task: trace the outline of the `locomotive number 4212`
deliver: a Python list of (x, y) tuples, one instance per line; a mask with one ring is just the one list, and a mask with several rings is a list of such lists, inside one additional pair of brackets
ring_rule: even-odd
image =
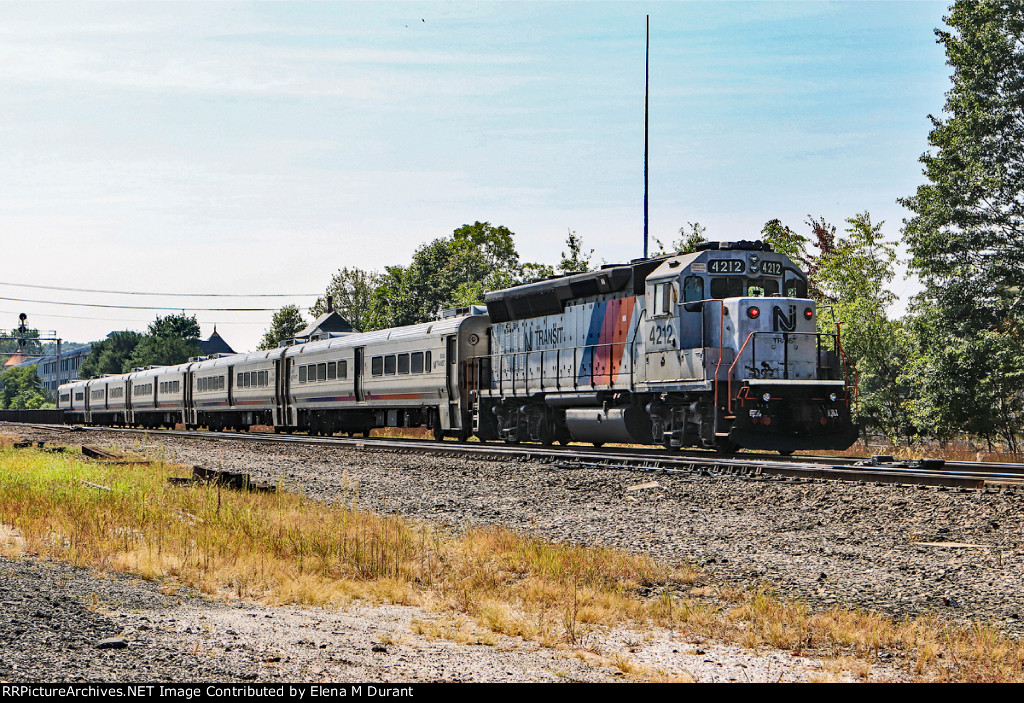
[(662, 345), (675, 346), (676, 342), (673, 325), (652, 325), (649, 340), (652, 345)]
[(708, 261), (708, 272), (719, 274), (743, 274), (746, 270), (746, 261), (739, 259), (713, 259)]

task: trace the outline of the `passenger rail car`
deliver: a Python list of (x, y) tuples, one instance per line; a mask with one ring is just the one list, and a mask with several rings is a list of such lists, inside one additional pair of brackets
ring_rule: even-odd
[(759, 241), (709, 244), (695, 252), (636, 261), (487, 293), (487, 312), (258, 352), (205, 359), (62, 385), (59, 404), (70, 422), (157, 427), (177, 424), (218, 429), (268, 425), (279, 431), (368, 433), (378, 427), (428, 427), (438, 440), (446, 435), (505, 441), (655, 443), (673, 449), (691, 445), (728, 450), (742, 447), (790, 452), (800, 449), (845, 449), (857, 439), (850, 408), (855, 396), (838, 332), (819, 324), (817, 306), (808, 296), (806, 275), (788, 258)]
[(467, 439), (471, 426), (469, 396), (463, 376), (467, 360), (487, 353), (487, 316), (477, 314), (395, 329), (349, 334), (327, 340), (266, 351), (201, 359), (177, 366), (155, 367), (65, 384), (59, 388), (59, 404), (68, 422), (85, 424), (199, 428), (244, 430), (253, 425), (273, 426), (276, 431), (307, 431), (313, 434), (370, 432), (374, 427), (429, 427), (437, 440), (450, 433)]

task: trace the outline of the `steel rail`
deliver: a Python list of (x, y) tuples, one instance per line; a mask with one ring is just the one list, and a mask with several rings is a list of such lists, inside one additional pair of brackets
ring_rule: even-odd
[(981, 464), (959, 463), (955, 469), (918, 467), (883, 465), (876, 466), (858, 465), (851, 458), (836, 464), (836, 458), (820, 457), (793, 458), (724, 456), (709, 452), (688, 455), (659, 453), (626, 448), (602, 449), (579, 447), (546, 447), (539, 445), (519, 445), (445, 442), (411, 439), (331, 437), (253, 432), (248, 433), (96, 427), (34, 424), (26, 426), (44, 429), (76, 429), (80, 431), (102, 431), (193, 439), (264, 442), (434, 454), (472, 458), (537, 461), (556, 464), (563, 468), (604, 468), (727, 476), (753, 476), (927, 485), (970, 489), (993, 488), (1024, 488), (1024, 464)]

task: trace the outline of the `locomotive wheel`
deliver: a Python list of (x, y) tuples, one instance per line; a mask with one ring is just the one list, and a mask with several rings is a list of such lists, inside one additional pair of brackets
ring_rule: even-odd
[(599, 448), (603, 446), (604, 444), (604, 442), (592, 442), (592, 443), (595, 448)]
[(739, 446), (735, 443), (727, 439), (721, 439), (716, 442), (715, 448), (718, 453), (725, 454), (731, 454), (735, 453), (739, 450)]
[(438, 442), (444, 441), (444, 431), (441, 425), (439, 417), (435, 416), (433, 422), (434, 422), (433, 429), (433, 439)]
[(778, 452), (781, 456), (785, 456), (787, 457), (793, 455), (794, 451), (795, 450), (778, 450)]
[(544, 446), (551, 446), (554, 441), (554, 435), (548, 421), (545, 418), (541, 423), (539, 429), (539, 441)]

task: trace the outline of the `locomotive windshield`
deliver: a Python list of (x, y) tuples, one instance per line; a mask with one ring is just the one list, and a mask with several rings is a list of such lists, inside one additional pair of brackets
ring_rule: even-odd
[(806, 280), (794, 270), (786, 270), (784, 287), (786, 296), (796, 298), (808, 298), (808, 288)]
[(747, 281), (747, 297), (767, 297), (779, 294), (779, 280), (774, 278), (762, 278)]
[[(710, 288), (711, 298), (720, 299), (739, 297), (765, 297), (778, 296), (780, 292), (780, 280), (774, 277), (770, 278), (766, 277), (753, 279), (748, 279), (741, 277), (717, 277), (711, 279)], [(787, 271), (784, 284), (782, 287), (785, 297), (807, 298), (807, 283), (793, 272)], [(686, 299), (690, 300), (690, 290), (696, 291), (696, 285), (692, 289), (688, 278)], [(692, 298), (696, 300), (701, 298)]]

